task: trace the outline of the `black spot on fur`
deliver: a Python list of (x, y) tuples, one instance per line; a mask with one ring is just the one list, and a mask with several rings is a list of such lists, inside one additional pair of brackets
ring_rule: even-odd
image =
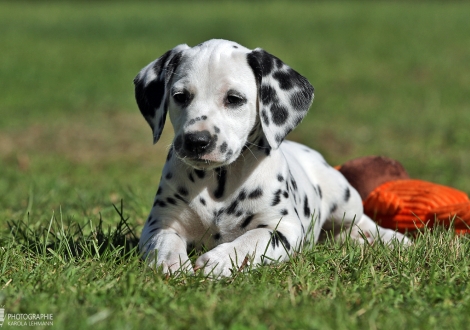
[(221, 238), (221, 234), (219, 233), (217, 233), (213, 235), (213, 237), (215, 240), (219, 240)]
[(218, 210), (214, 210), (213, 213), (214, 217), (213, 222), (217, 224), (220, 220), (221, 216), (225, 211), (225, 208), (221, 208)]
[(344, 201), (347, 202), (349, 201), (351, 195), (349, 187), (347, 188), (346, 188), (344, 196)]
[(249, 199), (255, 199), (261, 197), (263, 193), (262, 189), (259, 187), (257, 188), (251, 192), (250, 193), (248, 196)]
[(283, 194), (284, 197), (287, 198), (289, 197), (289, 195), (287, 191), (284, 191)]
[(290, 250), (290, 244), (287, 239), (282, 233), (278, 231), (273, 231), (275, 232), (270, 232), (271, 238), (271, 244), (273, 249), (279, 246), (280, 241), (282, 245), (287, 251)]
[(263, 76), (266, 76), (270, 74), (273, 70), (274, 64), (274, 60), (277, 59), (276, 57), (272, 55), (265, 51), (261, 51), (261, 60), (262, 72)]
[(203, 179), (205, 176), (205, 171), (201, 170), (196, 170), (198, 169), (194, 170), (194, 172), (195, 172), (199, 179)]
[[(152, 220), (149, 224), (149, 226), (152, 226), (156, 224), (157, 223), (157, 219)], [(150, 218), (149, 220), (151, 220)]]
[(283, 90), (289, 90), (293, 88), (293, 81), (295, 78), (292, 72), (280, 71), (278, 71), (272, 74), (273, 78), (277, 80), (279, 84), (279, 87)]
[(199, 200), (201, 204), (205, 206), (206, 204), (206, 203), (205, 199), (201, 197)]
[(217, 175), (217, 179), (218, 185), (215, 191), (214, 192), (214, 196), (218, 199), (222, 197), (224, 193), (227, 175), (227, 170), (224, 168), (217, 168), (216, 171)]
[(280, 144), (284, 139), (285, 137), (285, 135), (280, 134), (276, 134), (275, 137), (276, 142)]
[(188, 176), (188, 177), (191, 182), (195, 182), (194, 179), (194, 178), (191, 172), (190, 172)]
[(307, 111), (313, 94), (313, 87), (309, 85), (309, 88), (303, 89), (299, 91), (293, 92), (290, 96), (290, 103), (293, 109), (297, 111), (303, 111), (301, 112)]
[(162, 189), (161, 186), (160, 186), (157, 191), (156, 195), (160, 195), (162, 193)]
[(271, 206), (274, 206), (280, 203), (281, 200), (280, 195), (282, 191), (280, 189), (278, 190), (274, 193), (274, 197), (272, 201)]
[(187, 203), (187, 201), (180, 195), (176, 193), (175, 192), (174, 197), (184, 202), (185, 203)]
[(206, 120), (208, 118), (206, 117), (208, 116), (205, 115), (201, 116), (202, 121), (203, 120)]
[(243, 211), (240, 210), (239, 209), (235, 215), (237, 217), (241, 217), (239, 216), (243, 215)]
[(278, 174), (277, 178), (279, 182), (282, 182), (284, 179), (284, 177), (280, 174)]
[(220, 131), (220, 129), (216, 126), (214, 126), (214, 129), (215, 133), (219, 133)]
[(265, 228), (269, 225), (263, 224), (261, 224), (256, 227), (258, 228)]
[(305, 217), (309, 217), (311, 216), (311, 212), (308, 204), (308, 199), (307, 195), (305, 195), (304, 200), (304, 213)]
[(260, 91), (260, 97), (261, 101), (264, 105), (268, 105), (272, 103), (276, 103), (279, 102), (279, 98), (278, 98), (276, 90), (270, 85), (262, 85)]
[(334, 213), (337, 209), (337, 207), (338, 207), (336, 203), (333, 203), (330, 208), (330, 213)]
[(154, 207), (158, 205), (159, 206), (163, 208), (164, 207), (166, 207), (166, 203), (165, 202), (158, 199), (156, 199), (153, 205)]
[(159, 230), (161, 228), (156, 227), (158, 228), (154, 228), (149, 231), (149, 233), (153, 233)]
[(246, 199), (246, 193), (245, 189), (242, 189), (239, 194), (237, 198), (240, 201), (242, 201)]
[(220, 151), (221, 153), (225, 153), (227, 150), (228, 145), (226, 144), (228, 143), (224, 142), (220, 145)]
[(170, 197), (169, 197), (165, 200), (170, 204), (174, 205), (176, 204), (176, 200)]
[(272, 120), (275, 125), (280, 126), (281, 126), (286, 123), (287, 120), (289, 116), (289, 113), (286, 107), (283, 106), (278, 103), (273, 103), (270, 108)]
[(276, 232), (276, 233), (282, 243), (284, 248), (288, 251), (289, 251), (291, 246), (290, 245), (290, 244), (287, 239), (281, 232), (277, 231)]
[(225, 157), (226, 160), (230, 159), (230, 158), (233, 154), (233, 150), (231, 149), (230, 148)]
[(180, 186), (179, 188), (178, 186), (178, 193), (184, 196), (188, 196), (189, 192), (188, 192), (187, 188), (183, 187), (184, 186)]
[(173, 174), (170, 172), (168, 172), (165, 176), (166, 179), (169, 180), (172, 178)]
[(283, 209), (280, 211), (281, 215), (286, 216), (284, 215), (288, 215), (288, 210), (287, 209)]
[(227, 214), (232, 215), (230, 214), (234, 214), (236, 211), (236, 209), (238, 205), (238, 201), (236, 200), (234, 200), (227, 209)]
[(253, 214), (250, 215), (244, 219), (244, 220), (240, 226), (241, 228), (245, 228), (246, 227), (250, 224), (253, 219), (255, 215)]
[(322, 190), (320, 186), (321, 185), (317, 185), (317, 189), (320, 199), (322, 199)]
[(317, 187), (314, 185), (312, 185), (312, 189), (314, 190), (315, 194), (319, 195), (318, 194)]
[(297, 191), (298, 188), (297, 187), (296, 181), (291, 177), (291, 184), (294, 191)]

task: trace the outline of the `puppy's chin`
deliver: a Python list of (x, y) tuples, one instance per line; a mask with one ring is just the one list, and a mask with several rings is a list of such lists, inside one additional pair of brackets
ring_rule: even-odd
[(193, 168), (199, 170), (210, 170), (227, 165), (229, 165), (227, 163), (223, 162), (218, 162), (206, 160), (199, 159), (195, 159), (181, 158), (182, 161)]
[(232, 157), (228, 159), (224, 158), (218, 159), (214, 157), (211, 157), (207, 155), (204, 155), (200, 157), (188, 157), (182, 156), (177, 153), (178, 158), (183, 162), (188, 165), (198, 170), (211, 170), (220, 167), (226, 166), (232, 163), (237, 157)]

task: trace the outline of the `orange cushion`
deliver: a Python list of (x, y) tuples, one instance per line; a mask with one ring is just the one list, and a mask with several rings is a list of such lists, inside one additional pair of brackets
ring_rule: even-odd
[(446, 226), (450, 225), (451, 219), (456, 216), (453, 225), (460, 232), (468, 230), (470, 233), (470, 201), (467, 195), (463, 192), (456, 189), (420, 180), (398, 180), (385, 183), (376, 188), (364, 201), (364, 210), (366, 214), (375, 219), (383, 226), (399, 230), (403, 232), (407, 230), (413, 230), (427, 225), (432, 226), (436, 220)]

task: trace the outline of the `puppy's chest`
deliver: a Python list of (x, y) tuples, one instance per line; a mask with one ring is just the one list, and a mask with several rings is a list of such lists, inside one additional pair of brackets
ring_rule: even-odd
[(203, 182), (199, 185), (195, 185), (195, 193), (190, 199), (188, 207), (199, 219), (206, 231), (214, 235), (225, 233), (225, 238), (229, 240), (228, 233), (237, 236), (250, 228), (260, 220), (264, 210), (270, 191), (274, 189), (269, 183), (257, 183), (249, 178), (245, 178), (244, 184), (240, 184), (243, 178), (228, 175), (224, 178), (225, 173)]
[(231, 241), (248, 230), (258, 227), (268, 227), (272, 222), (280, 219), (286, 211), (288, 205), (293, 203), (290, 199), (294, 196), (289, 191), (293, 189), (287, 179), (288, 172), (265, 177), (257, 172), (247, 176), (222, 168), (205, 172), (189, 169), (174, 176), (169, 176), (164, 171), (160, 185), (160, 194), (156, 198), (167, 203), (165, 208), (160, 208), (160, 202), (156, 202), (155, 212), (162, 212), (184, 227), (188, 238), (197, 240), (203, 237), (216, 237), (219, 244), (226, 241)]

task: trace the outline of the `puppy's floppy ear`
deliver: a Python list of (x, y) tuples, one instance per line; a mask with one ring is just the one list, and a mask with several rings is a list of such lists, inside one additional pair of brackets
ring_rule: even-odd
[(159, 58), (143, 68), (134, 80), (135, 90), (135, 97), (139, 108), (142, 114), (153, 130), (154, 144), (158, 141), (161, 135), (165, 123), (168, 105), (168, 90), (167, 86), (182, 57), (184, 50), (190, 48), (186, 45), (179, 45), (168, 51)]
[(262, 128), (266, 138), (269, 144), (273, 149), (277, 149), (288, 133), (298, 125), (305, 116), (313, 100), (313, 95), (314, 89), (307, 79), (285, 64), (281, 60), (262, 49), (258, 48), (247, 54), (247, 60), (254, 73), (258, 85), (259, 103), (259, 113), (261, 118)]

